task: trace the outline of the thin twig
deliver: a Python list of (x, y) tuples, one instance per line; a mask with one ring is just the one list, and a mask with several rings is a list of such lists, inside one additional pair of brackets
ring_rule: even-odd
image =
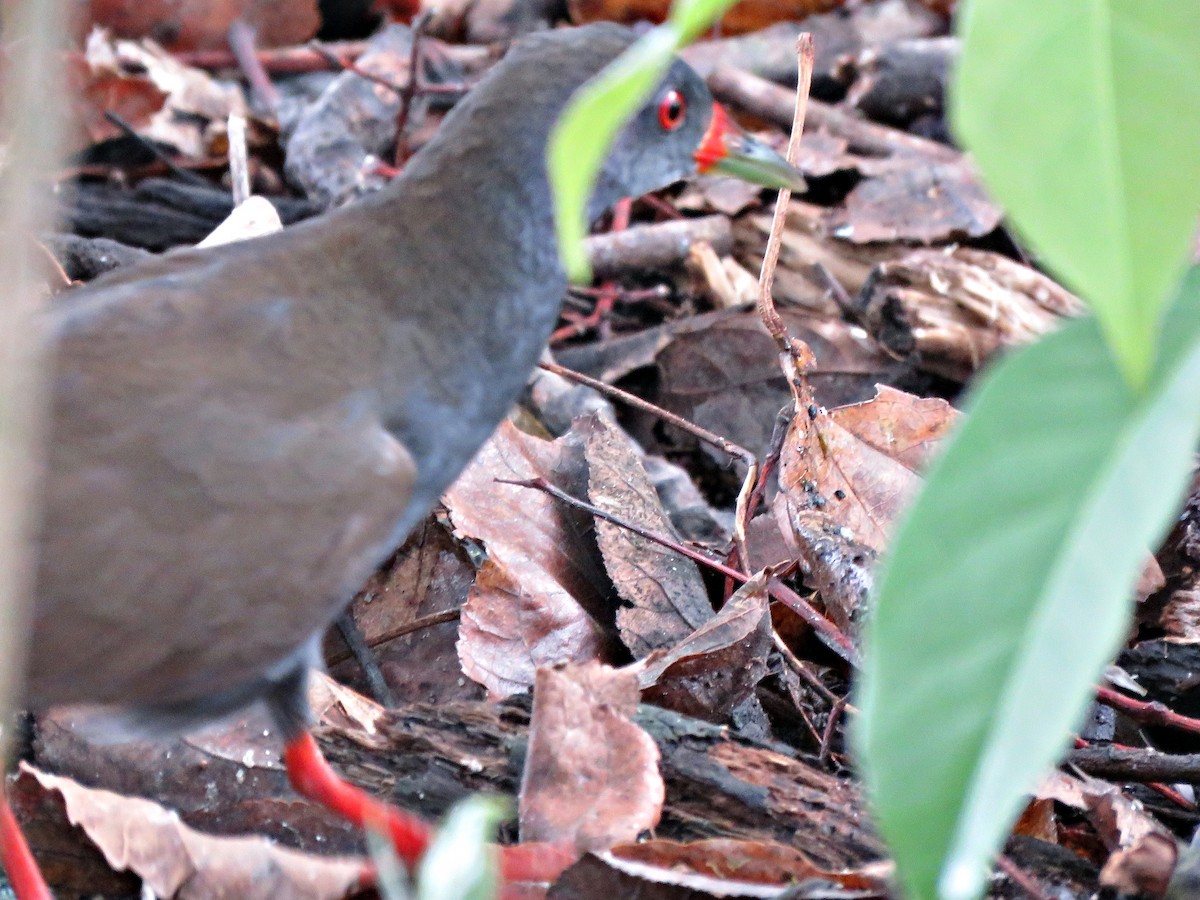
[(1010, 859), (1003, 855), (997, 857), (997, 867), (1017, 886), (1023, 890), (1034, 900), (1050, 900), (1050, 896), (1035, 882), (1031, 876)]
[(118, 128), (130, 139), (136, 142), (166, 166), (168, 170), (182, 180), (194, 185), (206, 187), (210, 186), (208, 181), (194, 172), (180, 167), (167, 155), (161, 147), (141, 135), (125, 120), (120, 115), (106, 109), (103, 114), (107, 120)]
[(409, 155), (406, 135), (413, 103), (422, 83), (422, 60), (421, 53), (424, 31), (432, 16), (432, 9), (425, 8), (413, 21), (410, 28), (410, 49), (408, 62), (409, 78), (400, 95), (400, 107), (396, 119), (396, 143), (393, 163), (400, 167)]
[(280, 101), (279, 93), (266, 71), (256, 51), (256, 30), (243, 19), (237, 18), (230, 24), (227, 38), (230, 49), (236, 59), (241, 70), (250, 86), (252, 95), (258, 107), (273, 116), (277, 113)]
[[(616, 514), (610, 513), (571, 495), (540, 478), (524, 480), (494, 479), (498, 483), (537, 489), (592, 515), (601, 518), (644, 538), (665, 547), (742, 584), (749, 580), (750, 576), (684, 544), (653, 532)], [(851, 641), (829, 620), (793, 591), (773, 577), (768, 580), (768, 594), (798, 614), (813, 630), (820, 641), (853, 666), (859, 666), (859, 654)]]
[(743, 574), (749, 574), (749, 560), (747, 548), (746, 526), (749, 515), (753, 510), (751, 499), (755, 486), (758, 482), (759, 464), (756, 456), (748, 450), (704, 428), (641, 398), (599, 380), (553, 363), (541, 362), (540, 368), (593, 389), (611, 398), (653, 415), (727, 454), (742, 461), (747, 468), (737, 499), (735, 510), (734, 543)]
[[(788, 207), (791, 197), (791, 189), (781, 188), (777, 196), (772, 223), (760, 272), (758, 309), (765, 326), (780, 348), (781, 353), (791, 356), (792, 345), (786, 325), (775, 308), (772, 291), (776, 268), (781, 250), (782, 236)], [(798, 82), (792, 130), (787, 151), (787, 160), (795, 165), (802, 135), (813, 68), (813, 43), (811, 34), (806, 32), (799, 35), (797, 42), (798, 70)]]
[(831, 709), (826, 726), (822, 735), (818, 757), (819, 762), (823, 765), (828, 763), (832, 753), (831, 748), (834, 734), (847, 704), (846, 698), (840, 698)]
[(1169, 727), (1194, 734), (1200, 734), (1200, 719), (1178, 714), (1161, 703), (1136, 700), (1109, 688), (1099, 687), (1095, 690), (1098, 701), (1121, 711), (1141, 724)]
[(235, 209), (250, 197), (251, 192), (245, 118), (237, 114), (230, 114), (227, 121), (227, 137), (232, 199)]
[[(461, 609), (453, 609), (421, 617), (376, 635), (368, 646), (373, 647), (382, 645), (398, 638), (442, 624), (459, 620), (461, 616)], [(332, 665), (350, 658), (352, 653), (333, 654), (328, 661)]]

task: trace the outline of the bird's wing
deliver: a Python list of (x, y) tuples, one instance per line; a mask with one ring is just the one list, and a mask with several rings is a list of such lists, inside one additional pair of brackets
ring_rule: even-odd
[(415, 471), (408, 452), (380, 423), (371, 370), (378, 352), (366, 323), (350, 321), (332, 347), (319, 319), (332, 313), (319, 303), (297, 303), (290, 273), (268, 264), (240, 298), (229, 299), (229, 284), (250, 275), (241, 254), (187, 254), (133, 270), (80, 291), (54, 314), (55, 362), (29, 689), (34, 703), (73, 700), (155, 703), (185, 701), (190, 692), (231, 689), (286, 656), (328, 620), (400, 537), (396, 530), (412, 493)]

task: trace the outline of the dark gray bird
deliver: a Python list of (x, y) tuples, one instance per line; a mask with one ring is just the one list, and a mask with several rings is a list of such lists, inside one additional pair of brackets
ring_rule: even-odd
[[(521, 41), (459, 105), (390, 187), (354, 205), (271, 236), (212, 249), (178, 252), (105, 276), (57, 301), (50, 315), (54, 354), (52, 402), (26, 699), (33, 708), (78, 701), (111, 705), (124, 722), (155, 731), (184, 729), (263, 699), (289, 744), (289, 764), (306, 759), (305, 671), (316, 662), (318, 637), (362, 583), (434, 504), (516, 400), (556, 321), (566, 282), (557, 254), (544, 155), (549, 132), (573, 91), (631, 44), (632, 32), (610, 24), (540, 34)], [(595, 215), (623, 196), (637, 196), (704, 168), (728, 167), (777, 187), (799, 183), (794, 169), (732, 128), (695, 72), (679, 60), (622, 133), (600, 176), (591, 208)]]

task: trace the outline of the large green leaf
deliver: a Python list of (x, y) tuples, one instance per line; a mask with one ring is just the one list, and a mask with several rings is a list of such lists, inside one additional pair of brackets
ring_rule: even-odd
[(1005, 206), (1018, 230), (1053, 270), (1092, 305), (1124, 371), (1134, 384), (1141, 384), (1150, 370), (1161, 313), (1186, 263), (1200, 203), (1200, 2), (1181, 0), (968, 0), (960, 5), (959, 29), (965, 43), (951, 100), (955, 131), (977, 160), (988, 185)]
[(1200, 429), (1200, 275), (1192, 272), (1172, 310), (1161, 356), (1144, 392), (1134, 392), (1116, 368), (1094, 319), (1079, 320), (1001, 362), (973, 394), (968, 415), (898, 531), (865, 634), (865, 665), (857, 691), (862, 712), (855, 734), (870, 795), (911, 896), (974, 897), (988, 865), (1028, 792), (1061, 752), (1088, 705), (1092, 685), (1121, 642), (1129, 621), (1129, 597), (1148, 550), (1160, 540), (1184, 491)]

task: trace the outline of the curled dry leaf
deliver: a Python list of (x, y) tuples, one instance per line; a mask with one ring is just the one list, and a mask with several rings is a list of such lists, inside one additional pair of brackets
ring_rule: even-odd
[(116, 871), (130, 870), (139, 876), (155, 896), (200, 900), (239, 896), (248, 900), (330, 900), (347, 897), (358, 889), (365, 875), (364, 861), (358, 858), (322, 857), (291, 850), (260, 837), (216, 837), (196, 831), (181, 822), (178, 815), (148, 800), (120, 795), (104, 790), (84, 787), (73, 780), (48, 774), (23, 764), (22, 777), (33, 777), (42, 790), (61, 795), (68, 821), (79, 827), (104, 855), (109, 865)]
[(760, 572), (733, 594), (714, 617), (674, 646), (655, 651), (632, 666), (647, 701), (695, 717), (718, 723), (727, 721), (733, 708), (748, 698), (766, 673), (766, 658), (771, 647), (771, 628), (768, 608), (767, 585), (768, 572)]
[(79, 137), (82, 144), (95, 143), (118, 136), (123, 131), (105, 117), (104, 112), (112, 112), (135, 129), (145, 128), (152, 116), (163, 108), (168, 96), (143, 74), (127, 74), (110, 67), (96, 67), (74, 54), (67, 58), (67, 74), (72, 113), (83, 133)]
[(782, 844), (724, 839), (713, 839), (684, 844), (662, 840), (621, 845), (607, 852), (587, 856), (564, 874), (555, 887), (554, 896), (560, 900), (606, 896), (635, 896), (649, 900), (694, 900), (699, 897), (736, 898), (806, 897), (805, 893), (797, 891), (797, 885), (811, 880), (822, 883), (824, 891), (813, 896), (836, 896), (845, 900), (888, 897), (889, 865), (871, 864), (861, 869), (835, 872), (822, 870), (797, 849)]
[(565, 439), (549, 442), (524, 434), (506, 421), (489, 440), (444, 498), (456, 530), (485, 544), (488, 556), (463, 607), (458, 652), (464, 671), (497, 698), (530, 688), (537, 665), (605, 658), (609, 651), (607, 634), (589, 610), (599, 615), (610, 605), (602, 592), (606, 579), (590, 542), (591, 518), (534, 489), (497, 482), (541, 477), (576, 496), (583, 495), (583, 458)]
[(210, 123), (216, 123), (222, 128), (230, 114), (246, 115), (247, 109), (241, 93), (233, 86), (219, 83), (207, 72), (184, 65), (152, 42), (113, 41), (98, 31), (89, 37), (83, 62), (73, 68), (75, 102), (89, 135), (95, 140), (113, 137), (124, 132), (104, 117), (105, 110), (117, 113), (143, 137), (175, 148), (187, 157), (203, 157), (207, 151), (207, 130)]
[(826, 609), (840, 630), (852, 634), (874, 585), (873, 571), (878, 555), (874, 549), (855, 540), (851, 532), (821, 510), (795, 509), (788, 503), (777, 503), (773, 510), (779, 522), (779, 529), (792, 538), (797, 547), (804, 566), (806, 584), (819, 593)]
[[(609, 576), (627, 606), (617, 612), (617, 625), (623, 641), (637, 659), (682, 640), (714, 616), (697, 564), (681, 554), (604, 519), (595, 518), (597, 540)], [(588, 497), (592, 504), (606, 512), (617, 514), (652, 533), (677, 541), (678, 537), (641, 462), (628, 439), (613, 423), (594, 415), (578, 422), (588, 468)]]
[(1161, 835), (1173, 840), (1166, 828), (1151, 816), (1141, 804), (1125, 794), (1119, 786), (1101, 780), (1055, 772), (1044, 780), (1034, 795), (1039, 798), (1051, 799), (1087, 814), (1099, 837), (1110, 850), (1133, 846), (1149, 835)]
[(1117, 850), (1109, 857), (1100, 873), (1100, 884), (1105, 887), (1112, 888), (1122, 895), (1152, 897), (1163, 897), (1166, 893), (1180, 854), (1179, 844), (1173, 838), (1163, 834), (1147, 834), (1135, 841), (1132, 845)]
[(638, 683), (634, 672), (589, 664), (538, 670), (527, 755), (520, 798), (521, 841), (572, 842), (581, 851), (606, 849), (617, 843), (634, 840), (642, 832), (658, 825), (666, 790), (658, 770), (659, 752), (653, 739), (630, 720), (638, 705)]

